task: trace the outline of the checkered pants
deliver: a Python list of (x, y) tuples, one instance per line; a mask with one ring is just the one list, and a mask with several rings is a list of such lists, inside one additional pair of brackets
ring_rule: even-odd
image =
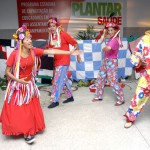
[(57, 66), (55, 69), (55, 73), (52, 86), (51, 94), (51, 98), (53, 102), (59, 102), (60, 95), (62, 90), (63, 90), (67, 98), (70, 98), (72, 95), (72, 91), (70, 83), (69, 84), (67, 74), (69, 66)]
[(113, 91), (117, 97), (118, 101), (124, 101), (124, 96), (123, 91), (118, 81), (118, 73), (117, 69), (118, 65), (118, 60), (116, 59), (104, 59), (102, 63), (102, 66), (100, 68), (97, 80), (96, 81), (96, 87), (95, 98), (102, 98), (104, 91), (104, 87), (106, 82), (106, 78), (107, 80), (110, 85), (110, 86), (113, 90)]

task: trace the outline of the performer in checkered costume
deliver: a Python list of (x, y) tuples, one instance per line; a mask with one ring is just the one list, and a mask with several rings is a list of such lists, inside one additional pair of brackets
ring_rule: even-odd
[(95, 96), (93, 100), (92, 101), (102, 100), (102, 98), (104, 91), (104, 87), (107, 79), (110, 85), (110, 86), (113, 90), (113, 91), (116, 95), (118, 100), (117, 101), (114, 106), (118, 106), (124, 104), (124, 96), (123, 91), (118, 81), (118, 74), (117, 70), (118, 64), (118, 58), (119, 46), (122, 46), (122, 43), (119, 36), (118, 37), (120, 30), (119, 26), (113, 23), (107, 23), (105, 27), (104, 28), (96, 38), (96, 40), (100, 39), (101, 37), (101, 42), (103, 42), (108, 34), (110, 37), (105, 47), (102, 49), (104, 53), (104, 59), (100, 68), (96, 82), (96, 87)]
[[(53, 84), (51, 92), (51, 96), (52, 102), (48, 107), (49, 108), (53, 108), (59, 105), (59, 100), (62, 89), (63, 90), (67, 98), (63, 103), (73, 102), (74, 100), (72, 93), (71, 86), (69, 82), (68, 81), (67, 73), (69, 68), (70, 62), (70, 56), (64, 55), (54, 55), (54, 59), (55, 75), (54, 74)], [(63, 31), (60, 24), (58, 23), (57, 18), (53, 17), (50, 17), (48, 23), (49, 34), (49, 38), (47, 46), (47, 48), (52, 48), (52, 47), (56, 49), (62, 49), (62, 48), (67, 51), (69, 51), (69, 44), (71, 44), (76, 50), (78, 49), (78, 45), (76, 40), (71, 37), (70, 35)], [(80, 57), (78, 54), (77, 58), (80, 63)], [(66, 88), (63, 87), (65, 86)]]

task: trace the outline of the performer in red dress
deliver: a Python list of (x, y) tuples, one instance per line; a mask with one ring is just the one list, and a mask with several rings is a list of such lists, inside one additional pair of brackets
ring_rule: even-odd
[(68, 54), (79, 55), (78, 51), (71, 51), (73, 52), (68, 51), (56, 50), (54, 51), (53, 49), (49, 50), (48, 49), (44, 50), (39, 48), (33, 48), (31, 37), (31, 35), (29, 31), (26, 26), (23, 25), (22, 27), (18, 29), (14, 35), (13, 35), (17, 42), (17, 44), (16, 48), (10, 55), (6, 63), (6, 74), (9, 79), (5, 97), (5, 99), (4, 103), (0, 117), (0, 120), (2, 124), (2, 133), (5, 135), (12, 135), (16, 136), (22, 134), (20, 135), (24, 135), (25, 140), (27, 143), (31, 143), (35, 141), (34, 137), (36, 133), (44, 130), (45, 126), (43, 114), (40, 104), (39, 99), (39, 92), (37, 87), (35, 83), (35, 77), (39, 66), (38, 62), (38, 58), (43, 55), (46, 54)]

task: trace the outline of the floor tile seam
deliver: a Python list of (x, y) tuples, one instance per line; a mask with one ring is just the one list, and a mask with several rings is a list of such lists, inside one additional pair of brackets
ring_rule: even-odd
[(150, 145), (144, 136), (136, 125), (134, 125), (143, 138), (144, 140), (147, 144), (150, 150)]
[[(150, 150), (150, 145), (144, 136), (140, 131), (138, 127), (134, 124), (132, 125), (135, 126), (135, 127), (138, 131), (148, 146)], [(125, 114), (126, 111), (123, 106), (121, 106)]]

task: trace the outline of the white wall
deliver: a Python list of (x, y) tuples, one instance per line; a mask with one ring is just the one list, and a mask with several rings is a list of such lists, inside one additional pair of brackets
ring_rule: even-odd
[(0, 0), (0, 29), (17, 29), (18, 27), (18, 20), (17, 7), (17, 3), (16, 1), (18, 0)]
[(150, 27), (150, 0), (127, 0), (127, 27)]

